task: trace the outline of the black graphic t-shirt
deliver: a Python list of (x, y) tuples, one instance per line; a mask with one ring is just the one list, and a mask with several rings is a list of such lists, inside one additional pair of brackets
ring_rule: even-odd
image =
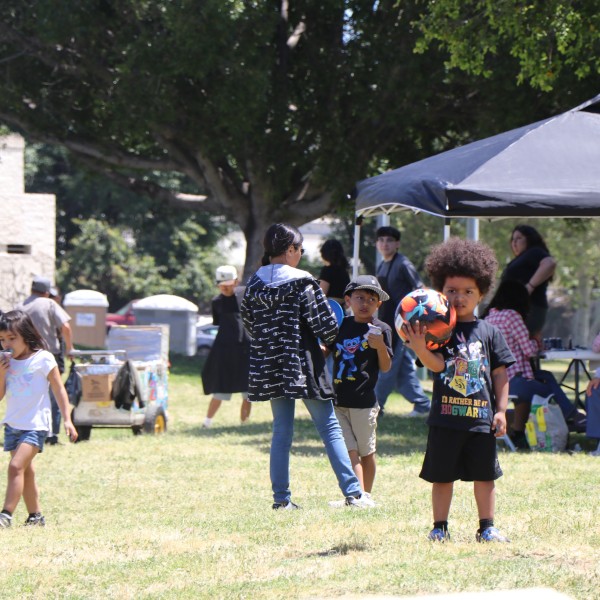
[(502, 366), (508, 366), (514, 362), (514, 358), (500, 330), (484, 320), (457, 323), (450, 342), (439, 351), (444, 356), (445, 368), (442, 372), (434, 374), (433, 395), (428, 425), (478, 432), (490, 432), (496, 407), (496, 402), (491, 378), (492, 370)]
[[(370, 348), (366, 339), (369, 328), (368, 323), (357, 323), (352, 316), (343, 318), (335, 343), (329, 346), (334, 355), (333, 383), (336, 396), (335, 405), (348, 408), (372, 408), (376, 403), (374, 389), (379, 373), (379, 363), (376, 349)], [(391, 345), (392, 336), (390, 326), (374, 317), (372, 324), (380, 328), (384, 337), (385, 344), (389, 355), (393, 356)]]

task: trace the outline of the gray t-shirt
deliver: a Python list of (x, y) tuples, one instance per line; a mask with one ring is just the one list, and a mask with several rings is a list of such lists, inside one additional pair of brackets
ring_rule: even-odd
[(71, 317), (52, 299), (40, 296), (32, 295), (16, 308), (25, 312), (29, 315), (32, 320), (34, 325), (48, 346), (48, 350), (53, 354), (60, 354), (61, 349), (59, 333), (66, 322), (70, 321)]

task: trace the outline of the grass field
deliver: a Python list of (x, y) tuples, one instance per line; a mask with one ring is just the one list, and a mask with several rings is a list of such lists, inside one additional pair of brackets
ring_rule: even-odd
[[(298, 404), (296, 436), (291, 465), (294, 499), (304, 510), (288, 512), (272, 512), (268, 467), (270, 413), (268, 404), (255, 404), (249, 424), (238, 425), (239, 398), (223, 405), (211, 430), (200, 428), (209, 401), (202, 393), (197, 359), (175, 359), (170, 378), (169, 432), (162, 436), (133, 436), (129, 430), (93, 430), (90, 442), (48, 448), (35, 460), (47, 527), (39, 529), (17, 526), (1, 531), (3, 552), (0, 576), (0, 598), (321, 598), (399, 595), (549, 586), (578, 599), (597, 599), (600, 593), (600, 460), (582, 453), (545, 455), (501, 452), (500, 461), (506, 475), (498, 481), (497, 524), (513, 541), (506, 545), (479, 545), (474, 539), (478, 519), (470, 484), (457, 483), (450, 523), (453, 542), (436, 546), (425, 540), (431, 525), (430, 486), (418, 478), (426, 436), (425, 422), (403, 417), (412, 406), (395, 396), (380, 426), (378, 472), (373, 495), (380, 505), (374, 510), (331, 509), (327, 501), (342, 498), (306, 409)], [(26, 520), (25, 507), (20, 503), (15, 515), (15, 525)], [(582, 435), (570, 440), (591, 447)]]

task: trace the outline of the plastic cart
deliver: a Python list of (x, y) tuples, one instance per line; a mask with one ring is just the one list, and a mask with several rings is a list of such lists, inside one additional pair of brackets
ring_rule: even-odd
[(119, 372), (127, 362), (127, 350), (94, 350), (92, 351), (75, 351), (72, 356), (76, 361), (75, 369), (81, 377), (82, 391), (80, 399), (72, 414), (72, 420), (78, 431), (80, 440), (89, 440), (93, 427), (132, 428), (133, 434), (149, 433), (158, 434), (167, 431), (168, 373), (168, 363), (162, 360), (129, 361), (129, 367), (134, 366), (136, 377), (134, 375), (136, 395), (128, 404), (118, 406), (111, 396), (112, 386)]

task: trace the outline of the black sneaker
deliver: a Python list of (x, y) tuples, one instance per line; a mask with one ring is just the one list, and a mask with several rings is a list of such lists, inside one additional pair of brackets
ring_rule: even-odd
[(24, 524), (26, 526), (35, 526), (44, 527), (45, 525), (45, 520), (44, 516), (38, 513), (38, 514), (34, 515), (30, 515), (27, 519)]
[(296, 510), (301, 508), (296, 504), (290, 501), (284, 501), (286, 502), (277, 503), (273, 503), (272, 508), (274, 510)]
[(48, 436), (45, 441), (45, 445), (62, 445), (61, 441), (60, 443), (57, 436)]

